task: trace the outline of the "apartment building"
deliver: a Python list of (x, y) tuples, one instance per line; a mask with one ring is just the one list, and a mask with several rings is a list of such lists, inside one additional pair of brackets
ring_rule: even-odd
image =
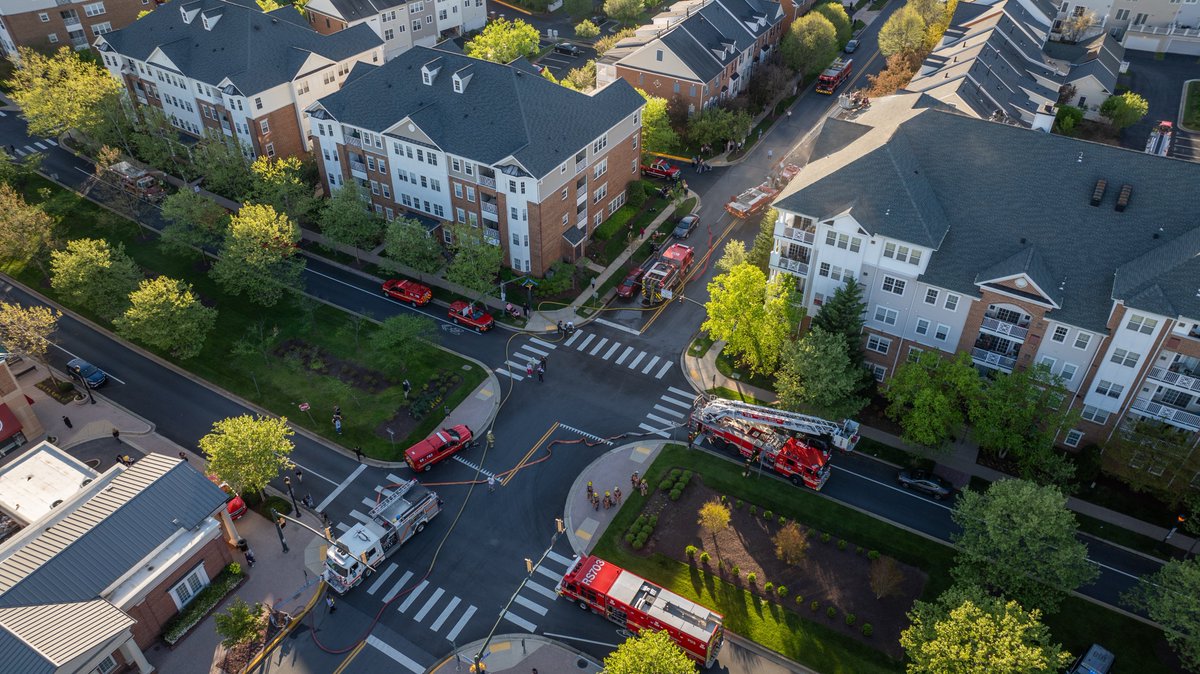
[(1102, 32), (1071, 44), (1051, 40), (1057, 9), (1047, 0), (983, 0), (974, 2), (959, 2), (948, 30), (917, 71), (905, 90), (925, 93), (970, 115), (1050, 131), (1060, 102), (1083, 108), (1088, 119), (1099, 119), (1099, 107), (1115, 90), (1125, 51), (1116, 38)]
[(158, 107), (179, 130), (196, 138), (215, 132), (239, 142), (247, 158), (300, 155), (310, 149), (304, 108), (340, 87), (356, 62), (382, 62), (382, 41), (367, 25), (356, 26), (332, 35), (320, 35), (291, 5), (264, 14), (252, 0), (178, 0), (155, 10), (126, 28), (98, 37), (94, 43), (110, 73), (124, 84), (134, 105)]
[(124, 27), (133, 22), (141, 11), (154, 8), (155, 0), (0, 0), (0, 52), (7, 57), (17, 55), (17, 46), (43, 50), (55, 50), (68, 45), (78, 50), (87, 48), (96, 37)]
[(232, 549), (239, 537), (225, 508), (226, 494), (183, 459), (150, 453), (130, 466), (116, 465), (102, 474), (52, 444), (42, 443), (0, 469), (0, 519), (12, 533), (0, 545), (0, 653), (4, 654), (4, 671), (72, 674), (77, 672), (154, 671), (143, 652), (158, 645), (162, 627), (197, 595), (233, 558)]
[[(457, 52), (415, 46), (384, 65), (358, 64), (341, 90), (323, 98), (308, 110), (322, 177), (330, 191), (353, 181), (365, 188), (375, 211), (389, 220), (406, 212), (483, 228), (486, 240), (504, 248), (506, 264), (515, 270), (541, 276), (555, 261), (579, 259), (593, 230), (625, 203), (627, 185), (638, 178), (642, 97), (624, 82), (616, 82), (590, 95), (568, 90), (541, 77), (537, 69), (522, 59), (507, 66), (470, 58)], [(444, 241), (450, 242), (450, 228), (441, 227)]]
[(1064, 0), (1057, 6), (1056, 27), (1071, 17), (1091, 14), (1094, 18), (1094, 30), (1120, 36), (1126, 49), (1200, 55), (1200, 4), (1195, 0), (1084, 0), (1080, 1)]
[(597, 62), (597, 85), (602, 86), (620, 79), (652, 95), (667, 99), (680, 99), (685, 103), (690, 114), (737, 95), (748, 88), (750, 77), (756, 66), (773, 55), (786, 27), (786, 15), (779, 3), (768, 0), (684, 0), (655, 16), (651, 24), (640, 28), (634, 36), (621, 40)]
[(972, 118), (919, 93), (875, 99), (870, 110), (853, 120), (827, 119), (820, 131), (807, 165), (779, 199), (771, 272), (795, 275), (810, 313), (850, 277), (863, 284), (866, 303), (864, 344), (868, 365), (880, 382), (918, 351), (967, 352), (981, 371), (1009, 372), (1041, 363), (1062, 379), (1083, 419), (1058, 438), (1068, 448), (1107, 440), (1115, 429), (1151, 419), (1173, 427), (1186, 445), (1197, 448), (1200, 432), (1200, 229), (1194, 217), (1200, 165)]
[(384, 40), (384, 58), (389, 60), (416, 45), (431, 47), (445, 39), (482, 29), (488, 18), (486, 0), (310, 0), (305, 7), (310, 25), (319, 32), (327, 34), (362, 24), (367, 25)]

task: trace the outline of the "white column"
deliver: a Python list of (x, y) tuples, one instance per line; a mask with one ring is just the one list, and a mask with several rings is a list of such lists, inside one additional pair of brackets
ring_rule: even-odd
[(131, 636), (118, 649), (125, 661), (136, 666), (139, 674), (149, 674), (156, 670), (148, 661), (141, 650)]

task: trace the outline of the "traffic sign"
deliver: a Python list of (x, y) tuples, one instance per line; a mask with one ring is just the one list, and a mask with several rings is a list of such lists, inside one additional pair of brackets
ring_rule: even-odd
[(299, 410), (307, 412), (310, 408), (310, 406), (308, 402), (303, 402), (299, 404)]

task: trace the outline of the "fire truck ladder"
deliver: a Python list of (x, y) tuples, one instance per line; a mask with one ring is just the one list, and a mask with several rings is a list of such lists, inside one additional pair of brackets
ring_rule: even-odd
[(849, 451), (857, 443), (859, 423), (848, 419), (839, 423), (813, 416), (735, 401), (701, 393), (697, 398), (695, 408), (695, 415), (701, 423), (712, 425), (724, 418), (736, 418), (765, 424), (813, 436), (830, 436), (837, 448)]

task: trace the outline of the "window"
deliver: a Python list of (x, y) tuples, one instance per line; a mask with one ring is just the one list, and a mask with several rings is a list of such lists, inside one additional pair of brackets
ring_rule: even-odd
[(1095, 389), (1096, 393), (1113, 398), (1119, 398), (1125, 386), (1105, 380), (1101, 380)]
[(886, 355), (890, 349), (891, 340), (874, 334), (870, 334), (865, 345), (867, 349), (881, 354)]
[(596, 154), (600, 152), (607, 147), (607, 135), (605, 134), (593, 143), (592, 148), (592, 153)]
[[(421, 30), (421, 23), (419, 19), (417, 19), (412, 21), (412, 30), (417, 31)], [(423, 73), (424, 77), (422, 78), (425, 80), (425, 84), (429, 84), (428, 75)]]
[(516, 183), (517, 182), (513, 180), (509, 180), (509, 187), (508, 191), (511, 192), (515, 193), (517, 190)]
[(608, 190), (607, 183), (603, 183), (594, 193), (593, 203), (597, 203), (607, 196)]
[(467, 186), (467, 198), (468, 202), (475, 203), (475, 195), (476, 194), (475, 189), (471, 186)]
[(898, 313), (897, 311), (880, 305), (876, 309), (874, 316), (874, 319), (879, 322), (889, 325), (895, 325), (897, 321)]
[(381, 187), (382, 193), (385, 198), (391, 199), (390, 186), (386, 183), (381, 183)]
[(48, 41), (52, 44), (60, 42), (56, 33), (50, 33), (47, 37)]
[(1128, 367), (1134, 367), (1141, 356), (1137, 353), (1131, 352), (1125, 349), (1115, 348), (1110, 359), (1111, 362)]
[(1109, 413), (1099, 408), (1092, 406), (1084, 405), (1080, 415), (1082, 419), (1099, 424), (1103, 424), (1107, 422), (1109, 415)]
[(512, 245), (517, 246), (521, 245), (520, 244), (520, 238), (519, 234), (515, 233), (512, 233)]
[(93, 17), (103, 15), (106, 11), (105, 7), (103, 2), (95, 2), (95, 3), (84, 5), (85, 15), (89, 17)]
[(940, 341), (946, 341), (950, 332), (950, 327), (946, 325), (942, 324), (938, 324), (935, 334), (935, 338)]
[(867, 369), (871, 371), (873, 376), (876, 381), (881, 382), (886, 378), (887, 368), (881, 365), (870, 363), (866, 364)]
[(260, 110), (263, 109), (263, 102), (261, 97), (256, 97), (254, 102), (255, 104), (256, 109)]
[(889, 276), (885, 276), (882, 285), (882, 289), (886, 292), (898, 295), (903, 295), (906, 287), (906, 281)]
[(513, 206), (514, 207), (510, 207), (510, 220), (518, 220), (518, 211), (517, 207)]
[(440, 192), (440, 180), (432, 178), (430, 180), (430, 186), (433, 191)]
[(427, 154), (428, 158), (428, 163), (433, 166), (438, 166), (438, 156), (431, 152)]
[(107, 655), (89, 674), (108, 674), (116, 669), (117, 665), (114, 659), (111, 655)]
[(365, 157), (368, 170), (372, 171), (376, 170), (374, 157), (369, 155)]
[(42, 12), (38, 14), (39, 18), (40, 21), (44, 23), (49, 22), (49, 17), (48, 13)]
[(453, 182), (453, 190), (455, 198), (462, 198), (463, 196), (462, 184), (457, 182)]
[(1153, 334), (1157, 326), (1157, 320), (1151, 318), (1133, 315), (1126, 325), (1127, 329), (1144, 334)]
[(461, 172), (461, 161), (457, 158), (451, 158), (451, 167), (453, 171), (457, 172)]
[(861, 248), (861, 239), (856, 237), (852, 238), (846, 234), (840, 233), (831, 230), (827, 232), (826, 241), (826, 245), (833, 246), (844, 250), (848, 249), (853, 252), (859, 252)]
[(384, 29), (384, 40), (390, 41), (394, 39), (395, 35), (395, 31), (391, 28)]
[(1079, 443), (1084, 437), (1084, 433), (1078, 430), (1073, 429), (1068, 432), (1064, 441), (1064, 444), (1069, 447), (1077, 447)]
[(266, 143), (266, 155), (270, 158), (275, 158), (275, 151), (273, 143)]
[(372, 194), (376, 195), (380, 194), (379, 185), (377, 181), (372, 180), (370, 183), (370, 189)]
[(884, 257), (894, 259), (900, 262), (907, 262), (914, 265), (919, 265), (921, 258), (921, 251), (906, 246), (893, 243), (886, 243), (884, 249)]
[(1044, 365), (1048, 369), (1052, 371), (1058, 361), (1054, 358), (1049, 356), (1042, 356), (1038, 361), (1038, 365)]
[(386, 165), (385, 160), (379, 158), (378, 162), (378, 172), (385, 174), (387, 173)]
[(831, 264), (822, 262), (819, 265), (818, 275), (825, 277), (828, 277), (830, 274)]
[(604, 175), (607, 171), (607, 157), (600, 162), (595, 165), (593, 171), (593, 178), (596, 179)]
[(1077, 335), (1074, 343), (1074, 347), (1082, 350), (1087, 348), (1090, 342), (1091, 335), (1087, 333), (1080, 331)]
[(568, 188), (564, 187), (561, 192), (561, 200), (567, 200), (568, 196)]
[(1130, 13), (1130, 9), (1122, 9), (1117, 11), (1115, 18), (1118, 21), (1127, 21), (1129, 17)]
[(390, 222), (394, 220), (394, 211), (390, 206), (385, 209), (386, 216), (386, 220)]
[(1070, 363), (1064, 363), (1060, 375), (1064, 382), (1070, 382), (1074, 377), (1077, 371), (1077, 365)]
[(922, 335), (927, 335), (929, 331), (931, 324), (929, 320), (923, 318), (919, 318), (916, 322), (915, 330), (917, 334)]
[(443, 242), (446, 244), (451, 244), (453, 239), (452, 238), (452, 234), (449, 228), (443, 228)]
[(429, 15), (425, 17), (425, 23), (428, 24), (432, 24), (433, 22), (433, 15)]
[(112, 30), (111, 22), (107, 21), (95, 24), (90, 28), (95, 36), (99, 36), (111, 32)]
[(180, 580), (177, 584), (173, 586), (169, 592), (176, 601), (177, 607), (181, 609), (189, 603), (201, 589), (208, 585), (209, 580), (201, 564)]
[(936, 305), (938, 301), (940, 292), (936, 289), (928, 288), (924, 300), (926, 304), (932, 305)]
[(949, 311), (956, 311), (959, 301), (959, 296), (954, 294), (948, 293), (944, 304), (944, 308)]
[(1068, 328), (1064, 326), (1056, 326), (1051, 338), (1054, 342), (1065, 343), (1067, 337), (1069, 332)]

